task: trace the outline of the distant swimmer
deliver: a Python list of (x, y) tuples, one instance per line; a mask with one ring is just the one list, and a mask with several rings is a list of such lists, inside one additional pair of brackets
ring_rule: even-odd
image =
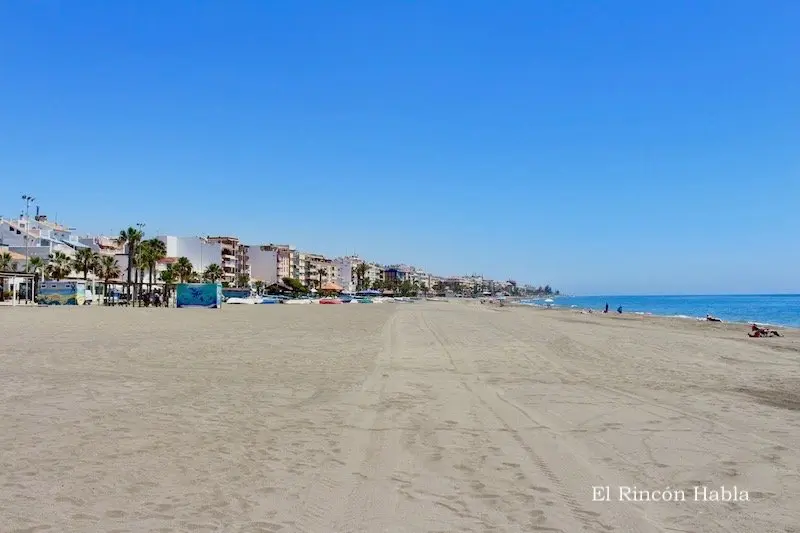
[(709, 314), (707, 314), (706, 319), (707, 321), (716, 322), (721, 322), (721, 319), (715, 317)]

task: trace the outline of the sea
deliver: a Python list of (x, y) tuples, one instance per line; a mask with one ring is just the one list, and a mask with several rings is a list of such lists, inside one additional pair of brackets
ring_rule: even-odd
[[(615, 312), (620, 305), (624, 313), (635, 313), (695, 319), (701, 319), (710, 314), (727, 322), (757, 323), (767, 325), (793, 327), (800, 328), (800, 294), (773, 294), (771, 295), (734, 295), (642, 296), (559, 296), (553, 297), (553, 307), (564, 308), (591, 309), (595, 311), (602, 311), (608, 302), (610, 312)], [(535, 298), (520, 302), (531, 305), (546, 305), (543, 298)]]

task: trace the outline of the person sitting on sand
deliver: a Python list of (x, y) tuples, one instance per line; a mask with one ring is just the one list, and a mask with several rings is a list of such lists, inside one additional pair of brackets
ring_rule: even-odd
[(758, 327), (756, 324), (752, 324), (751, 331), (748, 336), (753, 338), (764, 337), (770, 337), (772, 336), (781, 337), (780, 333), (775, 330), (764, 328)]
[(721, 322), (721, 319), (715, 317), (709, 314), (707, 314), (706, 319), (707, 321), (716, 322)]

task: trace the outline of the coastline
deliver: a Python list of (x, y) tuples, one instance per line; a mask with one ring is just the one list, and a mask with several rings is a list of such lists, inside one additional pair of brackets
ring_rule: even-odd
[(704, 328), (711, 331), (715, 330), (746, 333), (748, 326), (754, 323), (763, 326), (767, 326), (800, 335), (800, 327), (769, 323), (760, 321), (752, 322), (725, 321), (719, 322), (708, 321), (701, 318), (694, 318), (686, 316), (628, 313), (618, 314), (614, 312), (604, 313), (596, 311), (592, 313), (585, 312), (583, 309), (575, 308), (555, 307), (549, 308), (514, 302), (508, 305), (516, 309), (528, 309), (534, 312), (547, 313), (554, 313), (560, 316), (585, 317), (595, 317), (599, 320), (628, 321), (642, 323), (664, 324), (672, 322), (677, 329), (689, 324), (693, 324), (700, 328)]
[[(542, 300), (523, 298), (509, 302), (516, 306), (537, 309), (544, 309), (548, 311), (566, 311), (581, 314), (619, 317), (624, 316), (631, 316), (647, 318), (668, 319), (675, 319), (684, 321), (714, 324), (728, 324), (740, 326), (754, 324), (776, 328), (800, 331), (800, 325), (783, 323), (774, 321), (757, 319), (733, 320), (722, 318), (722, 322), (711, 322), (706, 320), (704, 315), (674, 314), (667, 314), (658, 312), (637, 310), (638, 311), (625, 311), (620, 315), (611, 308), (608, 313), (604, 313), (599, 309), (579, 305), (569, 306), (565, 305), (566, 302), (559, 303), (559, 297), (555, 297), (555, 303), (549, 308), (541, 304)], [(795, 297), (798, 295), (723, 295), (719, 297), (738, 296), (766, 297), (777, 296)], [(597, 298), (603, 299), (607, 298), (612, 301), (625, 296), (602, 296)], [(686, 298), (701, 297), (715, 298), (715, 296), (690, 295)], [(660, 298), (658, 295), (651, 298)], [(593, 312), (587, 313), (590, 308)], [(522, 303), (527, 301), (532, 303)]]

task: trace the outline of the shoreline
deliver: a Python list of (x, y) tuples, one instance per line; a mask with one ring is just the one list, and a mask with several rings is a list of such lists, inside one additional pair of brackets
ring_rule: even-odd
[(713, 324), (746, 325), (756, 324), (760, 326), (765, 326), (800, 331), (800, 326), (796, 325), (791, 325), (755, 320), (742, 321), (734, 320), (727, 320), (723, 319), (719, 322), (707, 321), (704, 316), (672, 315), (641, 311), (633, 311), (625, 312), (621, 315), (611, 310), (607, 313), (592, 309), (592, 314), (587, 311), (588, 307), (566, 307), (556, 303), (553, 307), (547, 308), (546, 306), (534, 303), (523, 303), (519, 300), (510, 302), (513, 306), (521, 307), (525, 307), (550, 311), (570, 311), (579, 314), (607, 316), (632, 316), (648, 318), (669, 319), (677, 319), (687, 321)]
[(573, 308), (555, 307), (549, 308), (527, 304), (511, 303), (511, 307), (519, 309), (527, 308), (536, 311), (551, 313), (557, 313), (561, 315), (591, 317), (600, 317), (600, 319), (633, 321), (644, 323), (651, 322), (657, 324), (675, 320), (679, 324), (696, 324), (700, 326), (709, 326), (716, 329), (721, 329), (739, 331), (754, 323), (761, 326), (767, 326), (793, 333), (800, 333), (800, 327), (762, 322), (746, 322), (728, 321), (714, 322), (699, 318), (670, 315), (627, 313), (619, 314), (611, 312), (607, 313), (597, 312), (589, 313), (579, 308)]

